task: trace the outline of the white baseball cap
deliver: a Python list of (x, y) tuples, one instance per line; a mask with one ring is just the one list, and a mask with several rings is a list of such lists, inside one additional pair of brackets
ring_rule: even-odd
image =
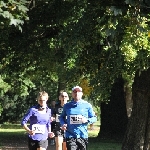
[(80, 86), (76, 86), (72, 88), (72, 91), (82, 92), (82, 88)]

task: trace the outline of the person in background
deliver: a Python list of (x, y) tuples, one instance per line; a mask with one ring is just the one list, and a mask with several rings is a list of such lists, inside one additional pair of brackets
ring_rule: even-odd
[[(65, 104), (63, 108), (63, 112), (61, 113), (60, 118), (59, 118), (62, 129), (66, 131), (65, 133), (66, 139), (67, 150), (87, 150), (88, 136), (88, 132), (87, 127), (89, 122), (89, 124), (96, 122), (97, 121), (97, 117), (96, 117), (91, 104), (86, 101), (85, 102), (82, 98), (83, 95), (82, 88), (78, 86), (76, 86), (72, 88), (72, 101), (69, 102)], [(66, 118), (67, 116), (67, 120)]]
[[(51, 116), (52, 114), (51, 121), (51, 131), (54, 131), (56, 124), (55, 116), (54, 115), (56, 102), (53, 100), (52, 99), (50, 107), (51, 111)], [(50, 140), (50, 145), (55, 145), (55, 140), (56, 139), (52, 138)]]
[(54, 130), (55, 136), (56, 150), (66, 150), (66, 144), (64, 134), (64, 130), (61, 129), (61, 126), (59, 121), (59, 117), (62, 112), (64, 104), (66, 104), (69, 99), (69, 97), (67, 93), (68, 92), (62, 91), (60, 91), (60, 93), (59, 97), (60, 103), (59, 103), (55, 106), (55, 110), (54, 114), (56, 122), (56, 125)]
[[(34, 106), (31, 107), (24, 116), (21, 122), (21, 124), (23, 127), (28, 133), (28, 146), (29, 150), (46, 150), (48, 146), (48, 137), (53, 138), (55, 133), (51, 132), (51, 125), (50, 121), (51, 115), (51, 110), (47, 107), (48, 93), (47, 93), (44, 91), (41, 92), (39, 92), (37, 99), (38, 104)], [(30, 124), (28, 128), (27, 123), (27, 122), (30, 121)]]

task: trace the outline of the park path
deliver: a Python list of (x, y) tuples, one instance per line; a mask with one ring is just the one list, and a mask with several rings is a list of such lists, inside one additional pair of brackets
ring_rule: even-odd
[[(14, 136), (16, 137), (11, 137), (8, 139), (9, 138), (5, 139), (4, 137), (3, 142), (0, 141), (0, 150), (28, 150), (27, 143), (27, 139), (26, 135), (21, 136), (23, 137)], [(55, 145), (53, 146), (50, 145), (50, 137), (49, 140), (49, 145), (47, 149), (48, 150), (55, 150)], [(99, 127), (95, 127), (97, 126), (93, 127), (96, 129), (93, 129), (99, 132)]]
[[(28, 150), (27, 146), (12, 146), (14, 147), (10, 146), (5, 146), (0, 149), (1, 150)], [(49, 150), (55, 150), (55, 146), (50, 146), (46, 149)]]
[[(0, 148), (0, 150), (28, 150), (27, 143), (26, 141), (21, 141), (23, 142), (18, 141), (20, 142), (18, 143), (15, 142), (14, 144), (13, 140), (10, 144), (10, 142), (6, 143), (2, 143), (2, 148)], [(53, 146), (50, 145), (50, 141), (49, 144), (49, 145), (47, 149), (48, 150), (55, 150), (55, 145)]]

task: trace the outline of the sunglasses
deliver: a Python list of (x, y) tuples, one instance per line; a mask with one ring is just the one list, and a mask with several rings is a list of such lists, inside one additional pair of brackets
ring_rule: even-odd
[(61, 95), (61, 97), (67, 97), (69, 96)]
[(73, 93), (81, 92), (82, 91), (74, 90)]

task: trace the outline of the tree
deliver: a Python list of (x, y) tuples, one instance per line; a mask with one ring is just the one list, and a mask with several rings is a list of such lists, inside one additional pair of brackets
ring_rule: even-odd
[[(29, 5), (29, 10), (28, 15), (30, 20), (26, 21), (22, 27), (22, 33), (18, 33), (15, 27), (6, 28), (7, 26), (1, 30), (1, 49), (3, 50), (0, 56), (1, 60), (1, 65), (2, 79), (7, 89), (5, 92), (6, 96), (13, 95), (13, 99), (11, 96), (6, 100), (15, 99), (19, 95), (23, 96), (18, 98), (23, 105), (22, 108), (27, 106), (24, 100), (26, 96), (33, 96), (40, 89), (46, 89), (52, 93), (57, 93), (58, 84), (63, 85), (65, 89), (70, 89), (74, 84), (78, 84), (83, 77), (88, 79), (90, 88), (92, 86), (91, 96), (95, 101), (95, 103), (106, 102), (110, 99), (112, 88), (116, 80), (121, 77), (124, 81), (124, 86), (128, 85), (130, 90), (134, 77), (137, 70), (143, 71), (149, 68), (149, 51), (150, 47), (148, 34), (149, 28), (149, 1), (129, 0), (120, 1), (116, 0), (107, 1), (97, 0), (90, 1), (86, 0), (79, 0), (78, 2), (70, 0), (62, 1), (54, 1), (40, 0), (35, 3)], [(1, 96), (1, 101), (5, 98), (2, 94)], [(34, 100), (27, 102), (33, 104)], [(16, 10), (14, 14), (20, 14)], [(8, 24), (8, 20), (6, 19), (6, 25)], [(135, 103), (134, 107), (138, 107)], [(126, 134), (130, 136), (130, 132)], [(133, 133), (135, 137), (137, 134)]]
[(150, 80), (149, 77), (150, 73), (150, 69), (143, 71), (137, 71), (135, 77), (133, 85), (133, 98), (132, 96), (133, 102), (133, 108), (131, 117), (130, 117), (126, 133), (124, 139), (122, 147), (122, 150), (129, 150), (127, 149), (136, 150), (140, 150), (140, 149), (144, 150), (149, 149), (149, 142), (150, 124), (150, 118), (149, 114), (150, 108), (150, 100), (149, 102), (150, 94), (149, 88), (150, 84)]
[(0, 28), (2, 29), (6, 27), (7, 28), (8, 28), (13, 25), (17, 28), (19, 28), (21, 31), (22, 29), (21, 25), (22, 26), (25, 20), (28, 20), (28, 18), (27, 14), (28, 10), (27, 6), (28, 2), (27, 0), (8, 0), (7, 2), (5, 1), (1, 1), (0, 4), (0, 21), (1, 19)]
[[(46, 0), (44, 1), (39, 1), (32, 6), (32, 4), (29, 4), (29, 8), (28, 17), (31, 19), (26, 21), (22, 26), (22, 32), (20, 32), (13, 26), (6, 27), (9, 20), (4, 24), (6, 24), (5, 29), (2, 30), (4, 36), (0, 38), (4, 38), (2, 48), (4, 49), (1, 55), (1, 64), (2, 62), (1, 72), (3, 72), (2, 79), (11, 86), (0, 96), (0, 100), (2, 103), (4, 109), (2, 115), (1, 120), (6, 121), (9, 117), (9, 121), (14, 120), (17, 116), (21, 117), (22, 113), (20, 113), (21, 109), (26, 110), (29, 105), (33, 105), (35, 102), (36, 93), (40, 90), (45, 90), (49, 92), (51, 96), (50, 99), (57, 99), (58, 95), (57, 89), (60, 90), (59, 85), (64, 85), (60, 87), (65, 89), (67, 82), (72, 81), (72, 84), (74, 84), (74, 78), (72, 78), (72, 65), (76, 66), (73, 64), (74, 58), (70, 57), (69, 59), (67, 53), (67, 49), (65, 52), (59, 38), (56, 38), (60, 31), (60, 27), (61, 25), (58, 21), (56, 16), (60, 15), (57, 7), (61, 4), (58, 2), (52, 1), (48, 4)], [(54, 14), (49, 20), (49, 13), (52, 9)], [(15, 111), (18, 105), (20, 105), (20, 110)], [(5, 105), (4, 100), (11, 105)], [(19, 15), (18, 11), (14, 11), (15, 13)], [(67, 6), (69, 9), (69, 6), (66, 2)], [(74, 56), (74, 53), (70, 54)], [(65, 12), (68, 16), (69, 14)], [(16, 114), (13, 112), (17, 112)]]
[[(26, 0), (20, 0), (18, 1), (12, 0), (10, 1), (0, 1), (0, 41), (0, 47), (1, 51), (0, 56), (0, 69), (1, 73), (0, 80), (1, 85), (0, 90), (0, 115), (3, 110), (5, 110), (4, 104), (4, 100), (6, 103), (9, 98), (7, 97), (9, 96), (4, 96), (12, 87), (12, 85), (9, 81), (8, 83), (7, 73), (9, 72), (5, 71), (4, 71), (5, 66), (10, 63), (10, 59), (11, 59), (13, 55), (13, 51), (11, 54), (10, 49), (12, 49), (8, 46), (9, 40), (8, 40), (11, 28), (14, 27), (21, 31), (22, 31), (22, 26), (25, 20), (28, 20), (27, 11), (28, 13), (27, 2)], [(6, 106), (5, 104), (6, 108), (8, 105)], [(0, 117), (3, 118), (3, 117), (4, 116)]]
[[(96, 100), (105, 100), (109, 99), (112, 86), (115, 80), (121, 75), (126, 82), (125, 86), (126, 85), (132, 85), (135, 73), (138, 70), (142, 71), (149, 68), (149, 39), (148, 35), (149, 25), (149, 13), (146, 1), (141, 2), (136, 0), (120, 1), (115, 0), (110, 2), (104, 2), (107, 4), (102, 4), (101, 1), (94, 1), (88, 5), (82, 3), (84, 8), (84, 13), (81, 12), (81, 16), (76, 23), (69, 24), (68, 25), (67, 35), (74, 35), (68, 38), (69, 39), (63, 38), (69, 43), (76, 43), (76, 45), (70, 44), (71, 49), (76, 49), (78, 47), (77, 53), (81, 56), (76, 65), (84, 64), (80, 73), (84, 75), (90, 74), (91, 83), (94, 87), (93, 91), (94, 95), (96, 92)], [(96, 53), (96, 45), (102, 45), (102, 51)], [(128, 134), (135, 137), (142, 134), (136, 130), (138, 134), (134, 132)], [(136, 148), (141, 149), (137, 146), (139, 145), (139, 141), (133, 144)], [(135, 124), (140, 120), (135, 119), (133, 124)], [(124, 145), (128, 145), (127, 139)], [(135, 103), (135, 107), (139, 107)], [(94, 6), (100, 6), (99, 8)], [(133, 108), (133, 113), (135, 110)], [(141, 99), (138, 100), (141, 102)], [(66, 36), (66, 34), (62, 33)], [(81, 35), (79, 34), (84, 33)]]
[(113, 85), (113, 89), (112, 87), (110, 101), (106, 102), (102, 102), (101, 105), (101, 125), (99, 135), (99, 137), (103, 138), (112, 139), (122, 139), (125, 133), (127, 126), (128, 121), (127, 112), (125, 104), (124, 86), (124, 81), (122, 78), (118, 78)]

